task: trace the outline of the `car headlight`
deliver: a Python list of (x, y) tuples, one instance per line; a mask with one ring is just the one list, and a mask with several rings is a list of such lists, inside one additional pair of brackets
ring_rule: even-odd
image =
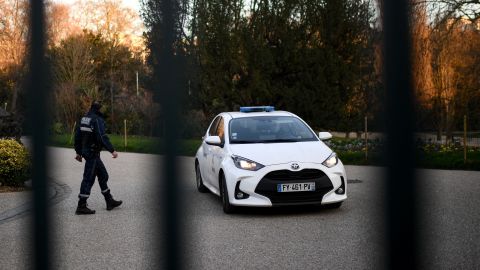
[(336, 153), (333, 152), (322, 164), (327, 167), (330, 168), (338, 164), (338, 158), (336, 154)]
[(264, 165), (239, 156), (232, 155), (232, 158), (236, 167), (242, 169), (253, 171), (256, 171), (264, 167)]

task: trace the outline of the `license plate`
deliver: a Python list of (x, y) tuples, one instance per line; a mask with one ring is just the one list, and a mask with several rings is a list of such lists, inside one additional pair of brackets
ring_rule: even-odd
[(315, 191), (315, 182), (309, 182), (307, 183), (301, 183), (281, 184), (277, 184), (277, 192), (294, 192), (311, 191)]

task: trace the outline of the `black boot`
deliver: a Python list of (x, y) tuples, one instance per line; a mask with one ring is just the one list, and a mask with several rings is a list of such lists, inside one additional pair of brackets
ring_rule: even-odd
[(120, 206), (122, 203), (122, 201), (120, 200), (118, 201), (113, 199), (112, 195), (110, 194), (110, 190), (106, 191), (108, 192), (103, 193), (104, 196), (106, 201), (106, 208), (107, 210), (111, 210), (116, 207)]
[(80, 198), (79, 196), (78, 201), (77, 211), (75, 211), (75, 214), (80, 215), (90, 215), (95, 214), (95, 210), (93, 210), (87, 207), (87, 198), (81, 197)]
[(116, 207), (120, 206), (122, 203), (122, 201), (121, 200), (117, 201), (112, 198), (108, 199), (106, 199), (107, 210), (111, 210)]
[(95, 214), (95, 210), (89, 209), (87, 204), (86, 201), (80, 200), (77, 207), (75, 214), (80, 215), (84, 215)]

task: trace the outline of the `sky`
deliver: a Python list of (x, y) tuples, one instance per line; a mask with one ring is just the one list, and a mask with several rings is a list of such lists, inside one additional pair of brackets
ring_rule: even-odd
[(140, 10), (140, 1), (136, 0), (123, 0), (123, 1), (125, 5), (133, 8), (138, 11)]
[(135, 10), (139, 11), (140, 9), (140, 1), (136, 0), (123, 0), (123, 1), (125, 5), (135, 9)]
[[(122, 0), (125, 6), (127, 6), (132, 8), (137, 11), (141, 10), (140, 9), (140, 1), (138, 0)], [(60, 3), (71, 4), (76, 0), (53, 0), (53, 2)]]

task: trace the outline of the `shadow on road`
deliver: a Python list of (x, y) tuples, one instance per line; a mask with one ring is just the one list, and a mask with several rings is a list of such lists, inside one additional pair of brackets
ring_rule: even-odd
[(223, 213), (222, 208), (222, 203), (220, 197), (212, 193), (207, 194), (203, 194), (203, 199), (208, 200), (208, 206), (210, 207), (217, 208), (214, 210), (222, 211), (221, 213), (228, 216), (241, 216), (245, 217), (249, 216), (262, 217), (283, 216), (308, 215), (316, 214), (320, 215), (327, 214), (333, 214), (344, 211), (345, 204), (338, 208), (333, 208), (327, 205), (293, 205), (285, 206), (263, 207), (236, 207), (235, 213), (228, 215)]

